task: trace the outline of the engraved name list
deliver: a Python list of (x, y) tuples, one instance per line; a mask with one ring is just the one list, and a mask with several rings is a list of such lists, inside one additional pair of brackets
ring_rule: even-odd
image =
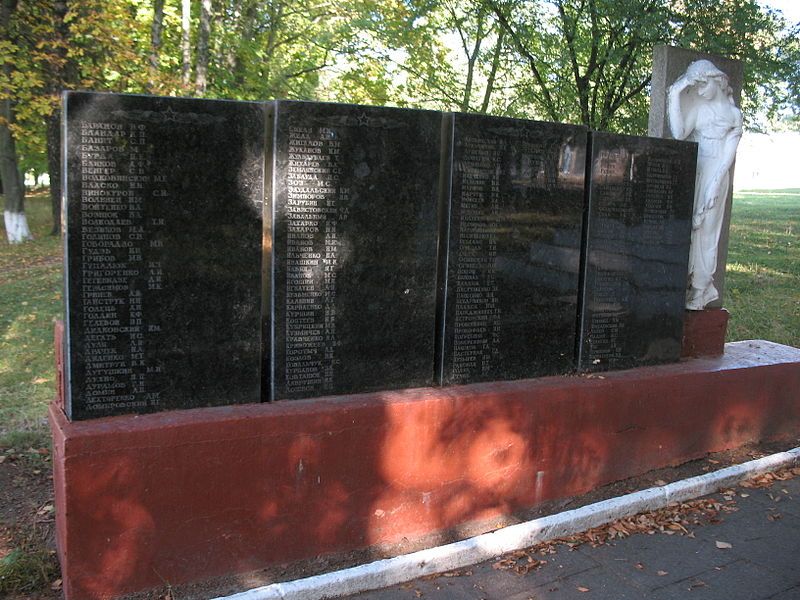
[(92, 412), (158, 406), (160, 393), (155, 380), (163, 369), (146, 351), (147, 346), (157, 343), (160, 327), (157, 314), (147, 310), (147, 306), (162, 287), (162, 275), (159, 232), (165, 219), (145, 216), (144, 204), (166, 198), (169, 192), (162, 186), (167, 177), (154, 170), (147, 123), (79, 120), (71, 124), (77, 141), (72, 183), (80, 199), (78, 227), (70, 233), (77, 234), (77, 250), (81, 258), (77, 304), (81, 309), (71, 315), (73, 326), (83, 333), (82, 359), (77, 380), (82, 382), (82, 390), (77, 390), (84, 400), (84, 409)]
[(290, 396), (333, 390), (336, 363), (336, 285), (339, 228), (349, 218), (347, 204), (349, 189), (339, 185), (341, 170), (338, 161), (341, 144), (334, 129), (327, 127), (293, 127), (288, 132), (287, 197), (285, 209), (286, 227), (286, 256), (285, 263), (286, 285), (286, 348), (285, 363), (286, 393)]

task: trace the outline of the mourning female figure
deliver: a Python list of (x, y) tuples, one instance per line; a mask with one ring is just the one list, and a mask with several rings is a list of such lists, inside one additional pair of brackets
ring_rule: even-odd
[(727, 76), (709, 60), (699, 60), (690, 64), (685, 73), (678, 78), (669, 89), (668, 110), (670, 129), (674, 138), (698, 142), (698, 157), (689, 266), (690, 282), (686, 307), (691, 310), (700, 310), (720, 296), (713, 279), (717, 263), (718, 248), (730, 182), (730, 172), (742, 132), (742, 116), (735, 104)]

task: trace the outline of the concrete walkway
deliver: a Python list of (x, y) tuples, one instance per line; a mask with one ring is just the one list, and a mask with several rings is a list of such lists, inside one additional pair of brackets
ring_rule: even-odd
[[(501, 557), (458, 571), (452, 576), (433, 576), (386, 589), (348, 597), (361, 600), (465, 599), (510, 600), (582, 600), (597, 599), (620, 600), (677, 600), (681, 599), (732, 600), (800, 600), (800, 476), (759, 489), (738, 486), (727, 497), (720, 493), (709, 496), (732, 509), (720, 511), (714, 520), (688, 528), (694, 536), (638, 533), (593, 547), (587, 543), (573, 548), (557, 544), (555, 554), (528, 553), (533, 559), (546, 561), (522, 576), (512, 569), (497, 568)], [(521, 553), (515, 564), (530, 564)]]

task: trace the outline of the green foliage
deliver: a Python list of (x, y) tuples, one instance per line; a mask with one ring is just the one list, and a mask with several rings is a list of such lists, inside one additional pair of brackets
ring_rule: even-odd
[[(596, 128), (642, 134), (646, 127), (652, 46), (665, 43), (741, 58), (745, 65), (744, 113), (752, 126), (764, 127), (753, 119), (758, 112), (793, 125), (785, 110), (800, 107), (800, 24), (791, 29), (777, 13), (761, 8), (755, 0), (545, 0), (536, 3), (523, 0), (344, 0), (214, 0), (212, 7), (206, 96), (240, 99), (298, 98), (458, 110), (583, 123)], [(9, 40), (0, 42), (1, 92), (13, 98), (18, 121), (15, 127), (23, 167), (44, 171), (45, 131), (43, 120), (57, 108), (62, 87), (178, 95), (197, 95), (193, 82), (182, 82), (181, 3), (165, 1), (157, 41), (154, 37), (154, 0), (67, 0), (64, 14), (50, 0), (25, 0), (18, 3)], [(190, 18), (190, 72), (196, 67), (199, 43), (200, 2), (193, 0)]]
[(800, 50), (796, 28), (788, 31), (784, 20), (776, 13), (763, 10), (755, 0), (685, 0), (678, 2), (663, 0), (555, 0), (533, 3), (522, 0), (485, 0), (493, 10), (508, 34), (517, 58), (517, 68), (522, 75), (517, 81), (517, 98), (513, 104), (512, 114), (581, 123), (597, 129), (643, 134), (646, 130), (653, 47), (658, 44), (669, 44), (741, 59), (745, 66), (743, 112), (752, 124), (758, 111), (763, 111), (771, 118), (782, 109), (797, 103)]

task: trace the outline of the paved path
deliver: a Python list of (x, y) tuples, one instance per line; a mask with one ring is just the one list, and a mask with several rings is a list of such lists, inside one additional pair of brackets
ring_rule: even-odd
[[(573, 550), (559, 544), (554, 555), (531, 555), (547, 562), (525, 575), (494, 568), (495, 560), (462, 570), (458, 576), (428, 578), (382, 590), (351, 596), (352, 600), (413, 600), (417, 598), (465, 600), (584, 600), (597, 599), (620, 600), (800, 600), (800, 476), (786, 481), (778, 481), (765, 489), (736, 488), (732, 505), (739, 510), (719, 513), (719, 521), (690, 528), (694, 535), (637, 534), (594, 547), (584, 543)], [(717, 541), (731, 544), (731, 548), (718, 548)], [(711, 497), (726, 502), (720, 493)]]

